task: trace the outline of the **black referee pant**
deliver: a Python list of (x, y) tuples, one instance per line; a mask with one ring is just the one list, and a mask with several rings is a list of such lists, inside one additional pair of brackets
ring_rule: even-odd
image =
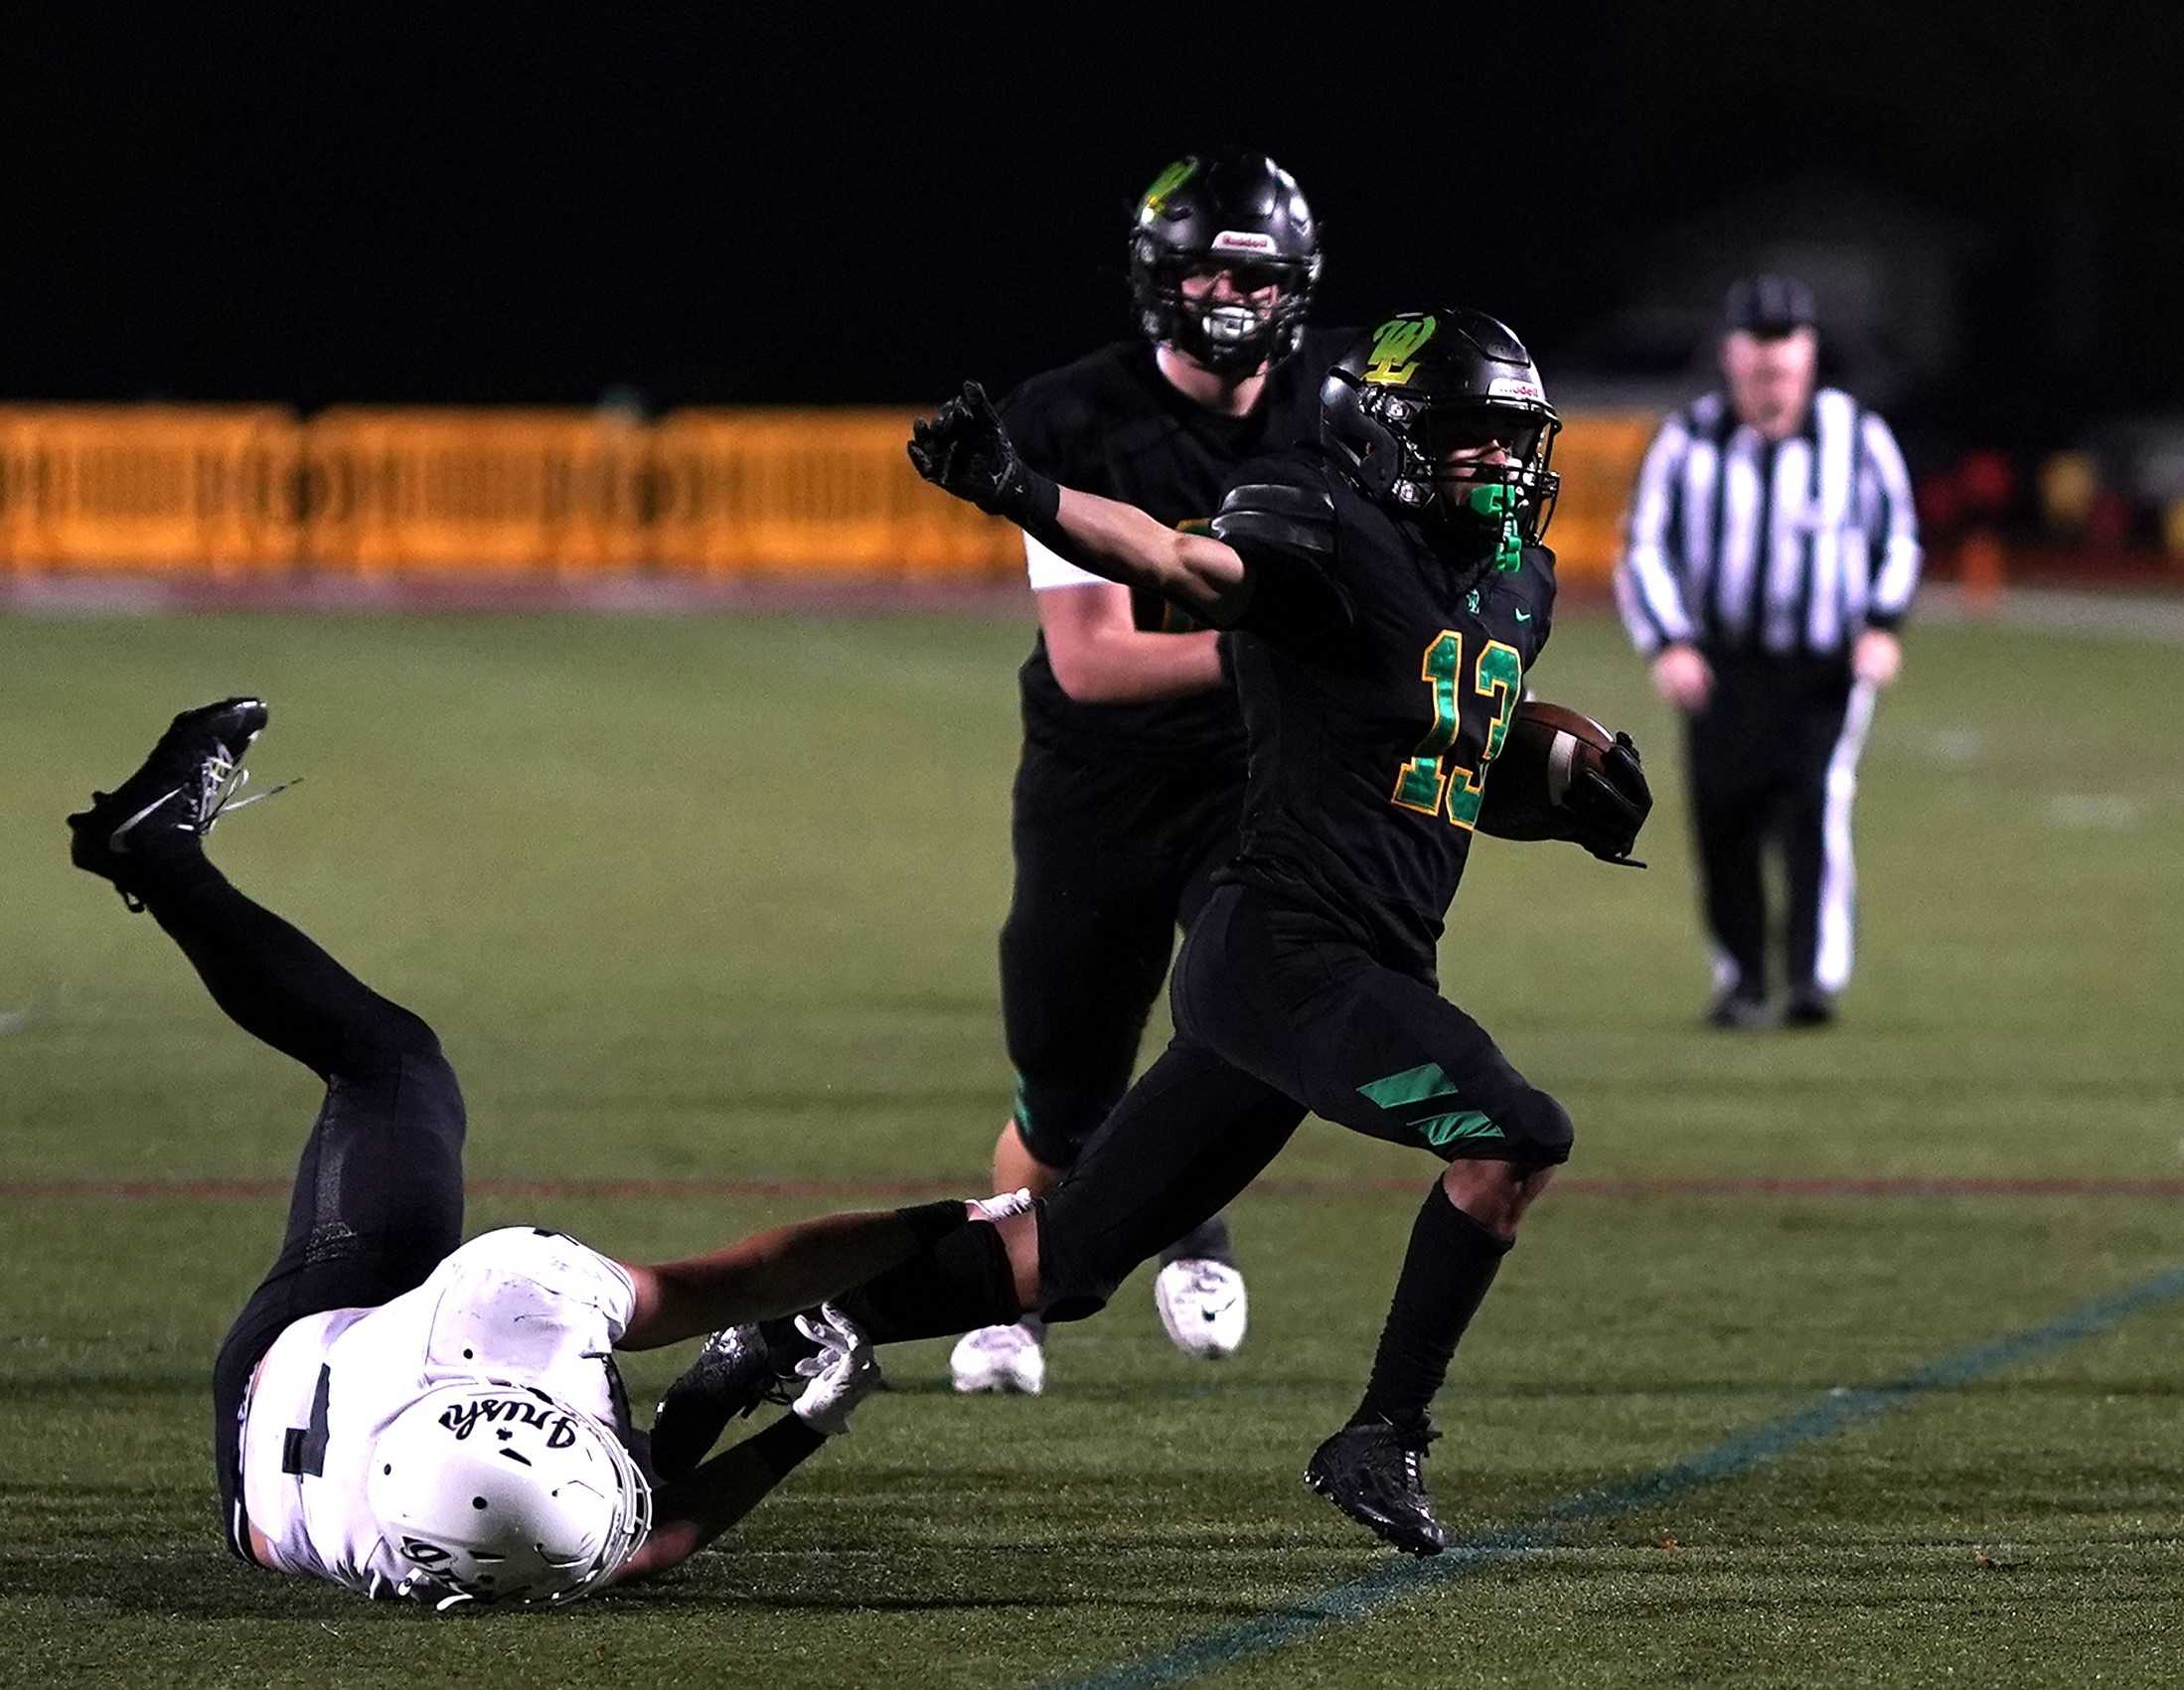
[(1834, 997), (1848, 984), (1852, 962), (1855, 886), (1849, 823), (1856, 769), (1872, 710), (1871, 689), (1853, 683), (1847, 659), (1707, 653), (1715, 681), (1707, 705), (1687, 719), (1688, 779), (1705, 921), (1714, 946), (1716, 988), (1759, 999), (1769, 995), (1771, 921), (1763, 859), (1770, 846), (1780, 851), (1786, 895), (1781, 925), (1785, 983), (1793, 997)]

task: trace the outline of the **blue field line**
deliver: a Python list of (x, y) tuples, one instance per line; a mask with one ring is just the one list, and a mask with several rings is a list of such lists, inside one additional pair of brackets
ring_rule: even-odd
[(1045, 1681), (1046, 1690), (1142, 1690), (1177, 1684), (1301, 1640), (1332, 1624), (1358, 1619), (1391, 1602), (1466, 1575), (1502, 1556), (1555, 1546), (1570, 1525), (1629, 1512), (1648, 1503), (1741, 1474), (1779, 1456), (1938, 1391), (1965, 1384), (2108, 1329), (2138, 1312), (2184, 1297), (2184, 1266), (2130, 1288), (2090, 1301), (2039, 1326), (1972, 1345), (1876, 1386), (1835, 1389), (1800, 1411), (1740, 1433), (1681, 1461), (1638, 1475), (1621, 1486), (1576, 1494), (1527, 1521), (1463, 1540), (1432, 1561), (1391, 1561), (1360, 1580), (1290, 1602), (1281, 1612), (1192, 1638), (1155, 1655), (1100, 1669), (1086, 1675)]

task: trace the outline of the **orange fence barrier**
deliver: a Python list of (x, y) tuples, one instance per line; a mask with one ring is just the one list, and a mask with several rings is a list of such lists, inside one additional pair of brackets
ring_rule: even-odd
[(1556, 554), (1558, 579), (1606, 582), (1621, 548), (1623, 520), (1642, 457), (1660, 418), (1653, 412), (1578, 411), (1565, 417), (1566, 425), (1555, 446), (1553, 466), (1561, 478), (1561, 489), (1547, 539)]
[(867, 575), (1005, 579), (1022, 571), (1022, 541), (1013, 527), (937, 494), (918, 479), (904, 452), (913, 412), (862, 408), (822, 411), (691, 410), (670, 414), (652, 429), (655, 476), (654, 557), (665, 568), (709, 573)]
[[(908, 409), (687, 410), (649, 424), (594, 411), (340, 407), (301, 421), (278, 407), (86, 406), (0, 408), (0, 570), (389, 574), (566, 573), (650, 569), (676, 574), (1003, 581), (1021, 575), (1021, 541), (1012, 528), (923, 487), (904, 456)], [(1614, 561), (1623, 507), (1654, 419), (1638, 413), (1577, 413), (1556, 448), (1564, 488), (1551, 535), (1566, 579), (1603, 578)]]
[(315, 567), (363, 573), (541, 570), (576, 571), (633, 567), (649, 560), (644, 493), (649, 451), (648, 430), (634, 422), (581, 410), (392, 409), (346, 407), (324, 411), (304, 424), (304, 560)]
[(279, 408), (142, 405), (0, 408), (0, 567), (232, 573), (256, 568), (293, 566), (299, 539), (295, 487), (302, 433), (293, 415)]

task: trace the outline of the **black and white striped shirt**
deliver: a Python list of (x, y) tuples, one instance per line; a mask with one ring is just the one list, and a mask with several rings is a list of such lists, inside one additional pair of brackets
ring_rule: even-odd
[(1665, 644), (1687, 641), (1704, 651), (1838, 656), (1866, 627), (1893, 628), (1907, 612), (1917, 584), (1922, 555), (1909, 477), (1898, 445), (1883, 419), (1837, 388), (1818, 389), (1801, 430), (1776, 443), (1739, 422), (1722, 392), (1708, 393), (1665, 419), (1643, 459), (1627, 522), (1627, 545), (1614, 576), (1619, 607), (1635, 645), (1648, 656)]

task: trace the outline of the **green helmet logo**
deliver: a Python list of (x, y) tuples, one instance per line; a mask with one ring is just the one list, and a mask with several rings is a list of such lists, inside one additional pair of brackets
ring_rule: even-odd
[(1387, 385), (1406, 385), (1415, 374), (1417, 356), (1437, 332), (1437, 320), (1430, 315), (1398, 317), (1381, 324), (1374, 332), (1371, 354), (1361, 374), (1365, 382)]
[(1142, 197), (1139, 212), (1140, 219), (1159, 215), (1169, 197), (1185, 184), (1197, 172), (1198, 160), (1194, 157), (1186, 157), (1170, 165), (1160, 173)]

